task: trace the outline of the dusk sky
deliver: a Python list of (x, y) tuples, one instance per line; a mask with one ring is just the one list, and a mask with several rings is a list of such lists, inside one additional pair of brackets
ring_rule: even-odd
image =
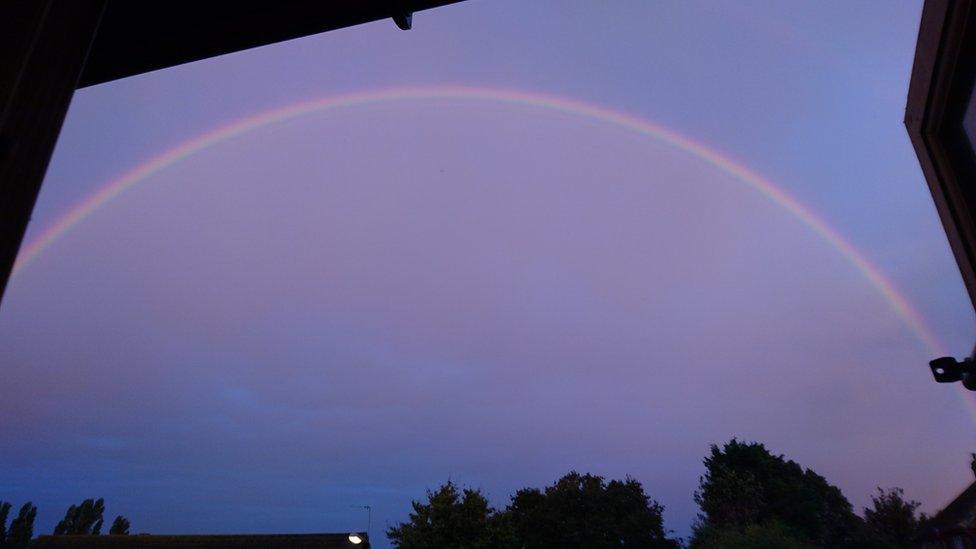
[[(665, 526), (686, 537), (697, 512), (693, 497), (708, 447), (735, 438), (760, 441), (838, 484), (860, 513), (876, 486), (900, 486), (928, 512), (936, 511), (973, 480), (968, 465), (976, 423), (976, 401), (960, 387), (935, 384), (925, 364), (940, 353), (967, 356), (973, 345), (974, 315), (902, 121), (922, 2), (905, 0), (792, 2), (473, 0), (415, 15), (411, 32), (381, 21), (95, 86), (76, 93), (24, 243), (58, 235), (12, 277), (0, 310), (0, 499), (38, 504), (38, 533), (49, 533), (71, 503), (104, 496), (108, 515), (126, 514), (135, 533), (338, 532), (366, 529), (365, 505), (373, 506), (372, 539), (385, 548), (385, 527), (406, 518), (410, 502), (447, 480), (482, 489), (499, 508), (517, 488), (548, 485), (570, 470), (638, 479), (665, 508)], [(320, 109), (245, 129), (148, 171), (63, 232), (49, 230), (131, 170), (200, 137), (276, 109), (366, 94), (386, 99)], [(742, 172), (763, 178), (796, 202), (794, 210), (743, 180)], [(858, 260), (873, 264), (898, 293), (889, 295), (859, 269)], [(856, 249), (856, 261), (809, 220), (816, 217)], [(908, 302), (923, 327), (898, 308)], [(662, 137), (681, 135), (694, 150)]]

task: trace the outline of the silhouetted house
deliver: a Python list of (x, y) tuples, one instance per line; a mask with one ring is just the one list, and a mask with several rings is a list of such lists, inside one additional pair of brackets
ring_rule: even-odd
[(968, 549), (976, 547), (976, 482), (974, 482), (942, 510), (926, 523), (919, 538), (920, 546), (924, 548)]
[[(976, 482), (973, 483), (936, 515), (927, 521), (922, 529), (919, 538), (921, 547), (928, 548), (967, 549), (976, 547)], [(976, 476), (976, 454), (972, 454), (971, 468)]]
[(241, 535), (137, 535), (115, 536), (111, 535), (91, 536), (40, 536), (32, 542), (31, 548), (44, 549), (178, 549), (186, 548), (205, 549), (343, 549), (366, 548), (370, 546), (366, 533), (324, 534)]

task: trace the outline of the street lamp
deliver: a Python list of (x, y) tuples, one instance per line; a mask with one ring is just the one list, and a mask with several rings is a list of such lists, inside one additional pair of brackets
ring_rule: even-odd
[[(358, 508), (367, 510), (367, 527), (366, 532), (367, 538), (370, 534), (371, 526), (371, 505), (353, 505), (349, 507)], [(355, 534), (350, 534), (349, 541), (355, 544), (358, 544), (362, 542), (362, 538)], [(354, 537), (360, 541), (354, 541)]]

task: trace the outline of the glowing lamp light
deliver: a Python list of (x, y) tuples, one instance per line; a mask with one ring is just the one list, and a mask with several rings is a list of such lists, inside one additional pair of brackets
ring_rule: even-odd
[(352, 533), (348, 536), (349, 543), (350, 542), (356, 545), (361, 544), (363, 540), (358, 534)]

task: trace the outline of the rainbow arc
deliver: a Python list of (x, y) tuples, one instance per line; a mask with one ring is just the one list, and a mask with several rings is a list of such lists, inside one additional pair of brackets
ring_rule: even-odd
[(722, 152), (671, 129), (636, 116), (598, 105), (564, 97), (518, 90), (457, 86), (403, 87), (359, 92), (304, 101), (249, 116), (190, 139), (143, 162), (110, 181), (74, 206), (23, 247), (14, 267), (14, 276), (18, 275), (61, 238), (95, 212), (129, 189), (153, 175), (197, 153), (246, 133), (277, 123), (316, 113), (384, 102), (452, 99), (522, 105), (569, 114), (623, 128), (667, 144), (703, 161), (726, 173), (787, 211), (826, 241), (852, 265), (884, 298), (898, 317), (902, 319), (933, 356), (943, 354), (943, 347), (908, 300), (869, 258), (814, 212), (768, 179)]

